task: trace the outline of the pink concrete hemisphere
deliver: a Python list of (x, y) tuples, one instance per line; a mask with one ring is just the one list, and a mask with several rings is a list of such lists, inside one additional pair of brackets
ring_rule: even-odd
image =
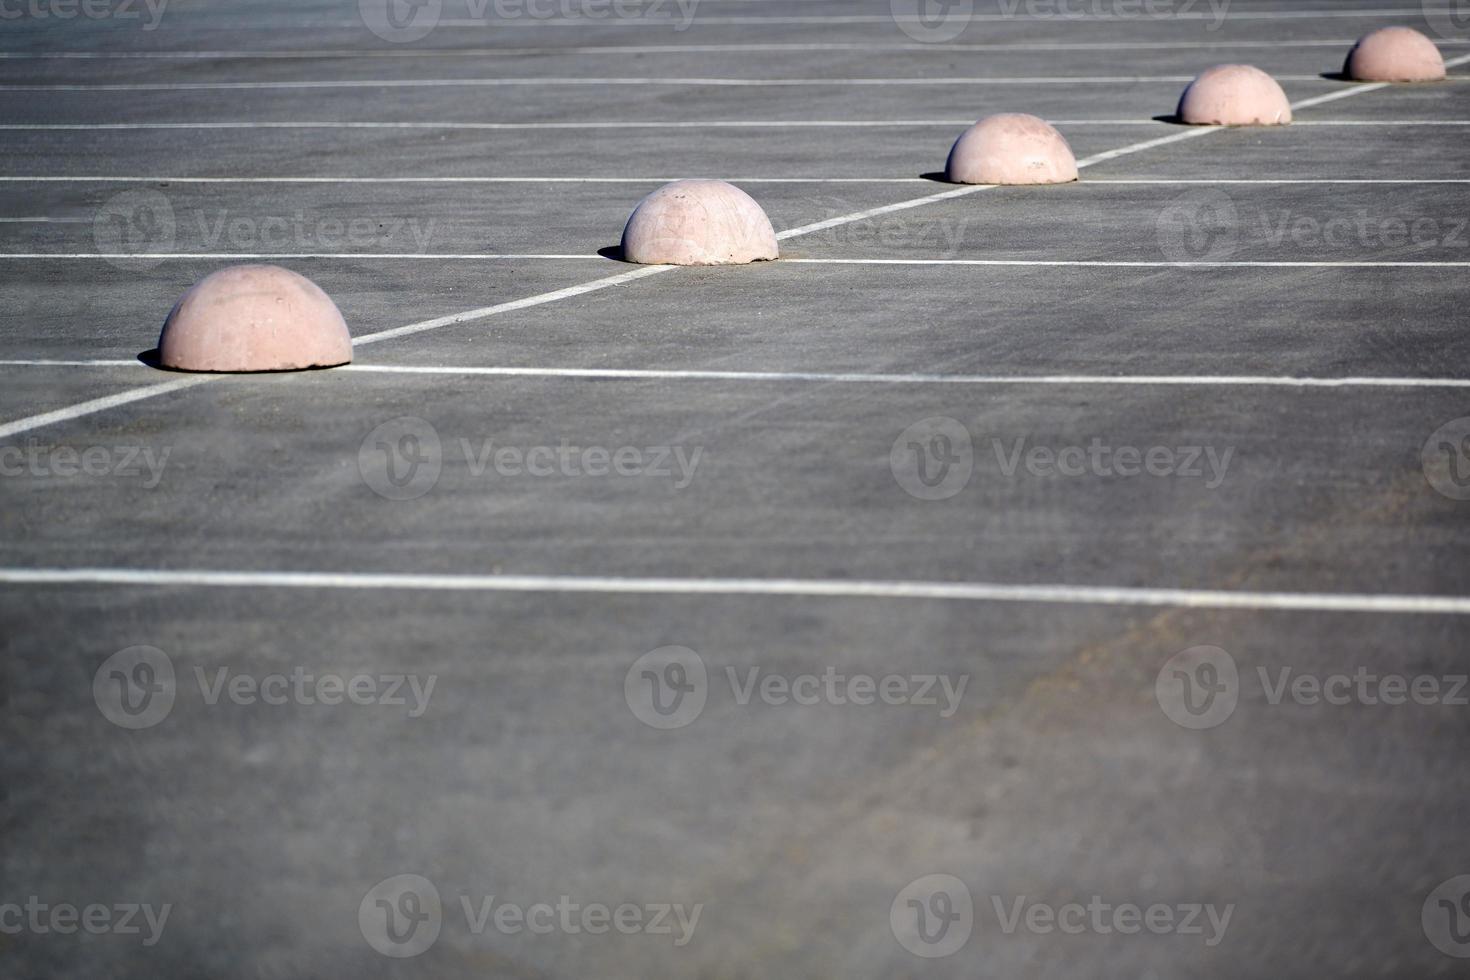
[(741, 264), (778, 258), (779, 251), (774, 229), (761, 207), (747, 193), (721, 180), (696, 179), (672, 181), (648, 195), (636, 206), (625, 227), (621, 241), (624, 260), (642, 264), (700, 265)]
[(1002, 113), (983, 118), (960, 136), (951, 149), (946, 166), (946, 179), (953, 183), (976, 184), (1045, 184), (1070, 182), (1079, 179), (1075, 158), (1067, 142), (1055, 128), (1038, 117), (1020, 113)]
[(1392, 26), (1375, 30), (1362, 37), (1351, 50), (1344, 65), (1343, 74), (1354, 81), (1417, 82), (1442, 80), (1447, 76), (1441, 52), (1428, 37), (1409, 27)]
[(1256, 126), (1284, 125), (1291, 122), (1292, 112), (1285, 94), (1277, 82), (1267, 73), (1249, 65), (1218, 65), (1203, 72), (1185, 89), (1177, 108), (1177, 119), (1183, 123), (1202, 125)]
[(342, 316), (330, 297), (310, 280), (286, 269), (268, 265), (236, 265), (211, 273), (188, 290), (169, 314), (159, 341), (159, 359), (164, 367), (196, 372), (245, 372), (284, 371), (346, 364), (352, 360), (351, 337)]

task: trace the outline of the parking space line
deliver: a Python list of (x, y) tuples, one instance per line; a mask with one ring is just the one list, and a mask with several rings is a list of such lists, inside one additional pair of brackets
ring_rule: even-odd
[[(178, 131), (359, 130), (445, 130), (449, 131), (632, 130), (659, 129), (686, 130), (714, 129), (893, 128), (968, 127), (974, 119), (820, 120), (657, 120), (545, 122), (420, 121), (221, 121), (33, 124), (25, 123), (0, 123), (0, 131), (79, 132)], [(1314, 120), (1293, 122), (1298, 127), (1470, 127), (1470, 119), (1394, 119), (1390, 120)], [(1165, 120), (1145, 117), (1118, 119), (1049, 119), (1050, 124), (1061, 128), (1142, 126), (1161, 127), (1177, 125)]]
[[(504, 184), (533, 183), (560, 184), (661, 184), (680, 179), (670, 176), (628, 177), (602, 176), (575, 177), (525, 176), (485, 177), (254, 177), (82, 176), (38, 176), (0, 176), (0, 183), (40, 183), (63, 182), (80, 183), (269, 184)], [(1155, 185), (1202, 184), (1276, 185), (1321, 184), (1404, 184), (1470, 184), (1470, 178), (1285, 178), (1091, 178), (1067, 186), (1071, 188), (1113, 184)], [(927, 184), (944, 183), (923, 177), (732, 177), (722, 178), (734, 184)]]
[[(644, 77), (472, 78), (414, 79), (331, 79), (214, 82), (58, 83), (0, 83), (0, 91), (30, 92), (53, 91), (110, 92), (177, 91), (302, 90), (400, 88), (615, 86), (732, 87), (820, 87), (967, 86), (1184, 84), (1193, 80), (1195, 75), (1117, 76), (997, 76), (993, 77), (829, 78)], [(1280, 82), (1342, 84), (1317, 74), (1284, 75), (1273, 76)], [(1450, 76), (1445, 82), (1459, 81), (1468, 76)]]
[(8, 423), (0, 424), (0, 439), (53, 424), (71, 420), (149, 398), (191, 388), (211, 380), (216, 376), (190, 376), (89, 400), (64, 408), (19, 419)]
[(352, 573), (301, 571), (230, 571), (206, 569), (157, 570), (122, 568), (11, 568), (0, 568), (0, 583), (36, 585), (105, 585), (163, 587), (510, 592), (645, 595), (681, 595), (942, 600), (1289, 611), (1459, 615), (1470, 614), (1470, 596), (1253, 591), (1071, 585), (863, 580), (619, 577), (605, 576)]
[[(407, 365), (355, 363), (336, 369), (345, 373), (552, 378), (609, 380), (731, 381), (738, 382), (809, 382), (827, 384), (931, 385), (940, 384), (996, 386), (1066, 386), (1095, 385), (1125, 387), (1165, 386), (1328, 388), (1470, 388), (1470, 379), (1425, 377), (1375, 377), (1371, 376), (1315, 377), (1259, 375), (970, 375), (962, 374), (672, 369), (541, 367), (531, 366)], [(144, 368), (149, 366), (136, 359), (0, 359), (0, 367)]]
[[(944, 43), (854, 42), (769, 42), (645, 45), (627, 45), (453, 48), (278, 50), (112, 51), (0, 51), (0, 60), (290, 60), (413, 58), (418, 59), (596, 55), (856, 51), (919, 53), (1157, 50), (1336, 48), (1349, 49), (1357, 38), (1334, 39), (1151, 41)], [(1470, 39), (1436, 39), (1440, 47), (1470, 44)]]
[[(844, 383), (899, 385), (945, 384), (1015, 386), (1037, 385), (1157, 386), (1332, 388), (1470, 388), (1470, 379), (1423, 377), (1375, 377), (1371, 376), (1315, 377), (1258, 375), (969, 375), (961, 374), (671, 369), (542, 367), (529, 366), (403, 365), (354, 363), (337, 370), (351, 373), (451, 376), (536, 377), (603, 380), (639, 380)], [(149, 367), (138, 359), (0, 359), (0, 367), (76, 367), (80, 368)]]
[[(1470, 260), (1182, 260), (994, 259), (964, 258), (805, 258), (789, 257), (778, 260), (785, 265), (970, 266), (1116, 268), (1469, 268)], [(413, 261), (615, 261), (596, 253), (543, 254), (455, 253), (0, 253), (0, 260), (136, 260), (159, 261), (182, 260), (293, 261), (312, 260)], [(931, 203), (933, 198), (918, 202), (903, 202), (861, 212), (862, 218), (845, 216), (776, 233), (781, 240)], [(533, 297), (535, 304), (522, 299), (488, 308), (500, 313), (525, 307), (512, 304), (538, 305), (566, 297), (545, 293), (551, 298)], [(995, 185), (969, 186), (950, 195), (956, 197)], [(653, 269), (672, 269), (678, 266), (644, 266), (641, 271), (649, 275)], [(468, 320), (481, 318), (462, 313)]]
[(1470, 267), (1470, 261), (1289, 260), (1145, 261), (1107, 260), (977, 259), (873, 258), (788, 258), (780, 261), (792, 264), (850, 265), (1071, 267), (1128, 268), (1450, 268)]

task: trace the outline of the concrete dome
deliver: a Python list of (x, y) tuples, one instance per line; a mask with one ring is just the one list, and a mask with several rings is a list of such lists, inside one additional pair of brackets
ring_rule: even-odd
[(1443, 80), (1447, 76), (1441, 53), (1430, 38), (1409, 27), (1391, 26), (1375, 30), (1363, 36), (1354, 46), (1347, 57), (1342, 74), (1359, 81), (1416, 82)]
[(701, 265), (738, 264), (778, 258), (779, 251), (773, 227), (761, 207), (746, 193), (725, 181), (700, 179), (672, 181), (648, 195), (636, 206), (625, 227), (621, 241), (624, 260), (644, 264)]
[(1270, 75), (1254, 67), (1246, 65), (1219, 65), (1203, 71), (1185, 90), (1179, 102), (1176, 114), (1179, 121), (1190, 124), (1242, 126), (1264, 126), (1288, 124), (1292, 118), (1291, 108), (1283, 90)]
[(170, 312), (158, 342), (160, 362), (164, 367), (197, 372), (241, 372), (282, 371), (340, 365), (352, 361), (352, 345), (348, 328), (333, 301), (314, 282), (283, 268), (267, 265), (237, 265), (214, 272), (189, 289)]
[(986, 117), (975, 124), (959, 137), (951, 149), (946, 166), (946, 179), (954, 183), (977, 184), (1042, 184), (1070, 182), (1079, 178), (1075, 158), (1067, 142), (1055, 128), (1036, 116), (1019, 113), (1004, 113)]

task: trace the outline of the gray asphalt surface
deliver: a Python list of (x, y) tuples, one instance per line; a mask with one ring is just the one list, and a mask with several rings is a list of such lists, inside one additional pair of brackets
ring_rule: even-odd
[[(1470, 122), (1470, 80), (1389, 88), (1301, 109), (1292, 128), (1213, 132), (1095, 163), (1075, 186), (983, 190), (786, 239), (778, 263), (676, 271), (359, 347), (353, 369), (218, 379), (0, 437), (0, 578), (42, 568), (263, 573), (269, 585), (0, 583), (0, 972), (15, 977), (1456, 977), (1470, 953), (1465, 615), (1313, 610), (882, 597), (304, 587), (286, 573), (952, 583), (1454, 598), (1470, 595), (1466, 429), (1440, 430), (1470, 408), (1466, 304), (1468, 158)], [(1431, 32), (1449, 59), (1470, 52), (1470, 28), (1433, 8), (1253, 0), (1161, 18), (1066, 19), (984, 3), (957, 37), (919, 44), (869, 0), (704, 0), (685, 30), (633, 17), (449, 23), (408, 44), (374, 37), (354, 2), (171, 3), (150, 32), (131, 19), (18, 17), (0, 31), (0, 425), (188, 377), (148, 366), (161, 322), (180, 292), (236, 255), (262, 255), (311, 277), (333, 296), (357, 337), (628, 273), (613, 248), (632, 205), (667, 178), (715, 175), (742, 182), (782, 231), (928, 196), (963, 120), (1010, 109), (1055, 118), (1080, 158), (1186, 132), (1167, 120), (1183, 82), (1075, 79), (1188, 76), (1218, 61), (1247, 61), (1277, 73), (1294, 101), (1349, 89), (1332, 77), (1354, 36), (1396, 22)], [(904, 455), (908, 429), (938, 416), (969, 436), (968, 479), (930, 500)], [(826, 79), (821, 85), (546, 85), (573, 78)], [(901, 703), (858, 704), (828, 677), (903, 678)], [(299, 675), (373, 679), (369, 703), (329, 703)], [(898, 126), (579, 127), (709, 121), (894, 122)], [(1281, 377), (1427, 379), (1426, 385), (1307, 387), (1258, 383)], [(263, 122), (444, 124), (418, 127), (85, 128)], [(395, 446), (431, 472), (405, 489), (382, 469)], [(1038, 449), (1093, 459), (1075, 476), (1012, 454)], [(1127, 471), (1117, 450), (1167, 454), (1169, 475)], [(532, 84), (375, 86), (363, 81), (497, 79)], [(138, 658), (174, 681), (140, 702)], [(859, 79), (1033, 79), (1029, 82), (863, 85)], [(683, 372), (683, 376), (577, 378), (584, 369)], [(817, 703), (795, 703), (779, 685), (807, 675)], [(53, 913), (106, 906), (91, 932)], [(685, 675), (640, 658), (675, 646)], [(629, 928), (594, 928), (621, 907), (638, 911)], [(251, 692), (281, 676), (284, 704)]]

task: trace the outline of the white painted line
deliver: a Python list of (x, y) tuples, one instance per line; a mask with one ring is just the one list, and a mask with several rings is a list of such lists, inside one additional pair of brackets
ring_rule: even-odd
[(169, 381), (83, 402), (61, 409), (24, 418), (0, 425), (0, 439), (52, 424), (71, 420), (130, 403), (196, 386), (212, 379), (212, 376), (194, 376)]
[[(355, 363), (335, 369), (344, 373), (551, 378), (608, 380), (728, 381), (743, 382), (807, 382), (827, 384), (931, 385), (936, 384), (1024, 386), (1163, 386), (1329, 388), (1470, 388), (1470, 378), (1398, 377), (1313, 377), (1258, 375), (965, 375), (961, 374), (667, 369), (365, 364)], [(136, 359), (2, 359), (0, 367), (145, 368), (149, 366)]]
[[(1073, 24), (1163, 22), (1209, 22), (1213, 24), (1246, 20), (1286, 20), (1344, 18), (1380, 19), (1385, 18), (1417, 19), (1426, 15), (1463, 16), (1453, 9), (1414, 7), (1355, 10), (1267, 10), (1233, 11), (1223, 16), (1208, 10), (1161, 12), (1122, 12), (1115, 14), (1095, 14), (1028, 16), (1006, 13), (970, 13), (966, 19), (972, 23)], [(439, 20), (438, 28), (518, 29), (596, 27), (650, 28), (667, 31), (681, 22), (675, 16), (595, 19), (584, 16), (568, 16), (537, 19), (463, 18)], [(887, 14), (878, 15), (845, 15), (699, 16), (696, 21), (703, 26), (768, 25), (910, 24), (931, 25), (932, 21), (922, 16)], [(313, 27), (347, 29), (361, 27), (361, 21), (316, 22)]]
[[(635, 177), (551, 177), (543, 176), (469, 177), (403, 177), (399, 176), (345, 177), (195, 177), (143, 176), (49, 176), (31, 175), (27, 176), (0, 176), (0, 183), (157, 183), (180, 184), (447, 184), (549, 183), (586, 184), (661, 184), (682, 178), (674, 176)], [(847, 183), (861, 184), (878, 183), (934, 183), (921, 177), (887, 178), (864, 177), (842, 178), (816, 177), (795, 178), (785, 177), (732, 177), (724, 178), (733, 183), (804, 184)]]
[(1317, 127), (1379, 127), (1383, 126), (1400, 127), (1457, 127), (1470, 126), (1470, 120), (1457, 119), (1448, 120), (1394, 119), (1392, 120), (1317, 120), (1293, 121), (1292, 126)]
[(632, 380), (794, 382), (880, 384), (1040, 385), (1187, 386), (1322, 388), (1379, 387), (1396, 388), (1470, 388), (1470, 379), (1372, 377), (1312, 378), (1283, 376), (1221, 375), (1215, 376), (1159, 375), (1110, 376), (1090, 375), (1047, 375), (1043, 376), (965, 375), (840, 372), (777, 372), (656, 369), (598, 369), (574, 368), (348, 365), (344, 370), (374, 373), (606, 379)]
[[(599, 176), (587, 177), (510, 176), (498, 177), (264, 177), (74, 176), (0, 176), (0, 183), (45, 183), (49, 182), (163, 184), (372, 184), (509, 184), (530, 183), (567, 184), (619, 184), (658, 185), (682, 178), (674, 176), (616, 177)], [(1081, 188), (1109, 184), (1165, 185), (1193, 184), (1286, 185), (1461, 184), (1470, 183), (1470, 178), (1173, 178), (1152, 177), (1148, 178), (1091, 178), (1068, 186)], [(732, 176), (724, 179), (736, 184), (935, 184), (941, 182), (919, 177), (764, 177)]]
[[(0, 131), (53, 131), (62, 132), (319, 130), (435, 130), (458, 131), (623, 130), (665, 129), (684, 130), (721, 129), (886, 128), (969, 127), (975, 119), (942, 119), (846, 120), (656, 120), (547, 122), (375, 121), (235, 121), (27, 124), (0, 124)], [(1294, 122), (1299, 127), (1470, 127), (1470, 119), (1440, 120), (1395, 119), (1391, 120), (1315, 120)], [(1142, 126), (1172, 128), (1175, 124), (1152, 118), (1122, 119), (1049, 119), (1050, 124), (1064, 128)]]
[[(68, 131), (275, 130), (316, 129), (339, 130), (454, 130), (477, 131), (629, 129), (813, 128), (887, 128), (945, 126), (970, 126), (975, 120), (961, 119), (931, 120), (686, 120), (538, 122), (379, 121), (235, 121), (35, 124), (0, 124), (0, 131)], [(1165, 125), (1154, 120), (1143, 119), (1105, 123), (1121, 125), (1145, 124)]]
[(622, 273), (543, 294), (410, 324), (352, 338), (355, 347), (419, 333), (443, 327), (475, 321), (499, 314), (546, 304), (663, 273), (670, 272), (680, 266), (644, 266)]
[(960, 266), (1081, 267), (1120, 268), (1410, 268), (1415, 267), (1438, 268), (1470, 268), (1470, 261), (1285, 261), (1257, 260), (1223, 261), (1155, 261), (999, 259), (847, 258), (787, 258), (780, 261), (790, 264)]
[[(596, 86), (758, 87), (927, 86), (977, 86), (1133, 84), (1164, 83), (1175, 85), (1192, 81), (1194, 75), (1118, 76), (917, 77), (911, 78), (799, 78), (765, 79), (716, 77), (659, 78), (655, 77), (382, 79), (198, 82), (0, 84), (0, 91), (34, 92), (47, 91), (116, 91), (121, 92), (215, 90), (297, 90), (405, 88)], [(1337, 83), (1317, 75), (1276, 75), (1276, 81)]]
[(1456, 615), (1470, 614), (1470, 597), (1443, 595), (1413, 595), (1250, 591), (968, 582), (730, 578), (653, 578), (545, 575), (481, 575), (133, 569), (125, 568), (10, 568), (0, 568), (0, 583), (36, 585), (111, 585), (148, 587), (249, 588), (668, 595), (915, 599), (1225, 609)]
[(917, 199), (877, 207), (854, 213), (784, 230), (776, 234), (777, 240), (784, 240), (844, 225), (878, 216), (963, 196), (983, 190), (989, 189), (994, 185), (967, 185)]
[(486, 261), (513, 260), (606, 260), (595, 253), (554, 254), (528, 253), (274, 253), (43, 253), (0, 253), (0, 260), (106, 260), (123, 259), (157, 261), (180, 260), (306, 260), (329, 259), (393, 260), (463, 260)]
[[(1357, 38), (1315, 40), (1106, 41), (1092, 42), (921, 43), (815, 42), (515, 47), (347, 49), (301, 50), (100, 51), (0, 51), (0, 60), (300, 60), (408, 58), (412, 59), (514, 57), (538, 55), (586, 56), (640, 54), (651, 55), (701, 53), (860, 51), (927, 52), (994, 52), (1230, 49), (1351, 48)], [(1439, 47), (1470, 44), (1470, 39), (1435, 39)]]
[(1260, 178), (1238, 179), (1214, 178), (1090, 178), (1076, 186), (1115, 184), (1124, 185), (1212, 185), (1216, 184), (1235, 185), (1328, 185), (1461, 184), (1470, 183), (1470, 178)]
[(1201, 126), (1186, 129), (1169, 135), (1119, 149), (1095, 154), (1077, 161), (1077, 165), (1080, 169), (1123, 156), (1162, 146), (1197, 138), (1219, 130), (1223, 127)]
[(1377, 82), (1379, 83), (1360, 84), (1298, 101), (1291, 104), (1293, 109), (1308, 108), (1355, 96), (1356, 95), (1388, 88), (1390, 83)]
[[(1308, 260), (1295, 261), (1275, 260), (1163, 261), (1097, 260), (876, 258), (780, 258), (782, 264), (965, 266), (1101, 267), (1108, 268), (1355, 268), (1470, 267), (1470, 261)], [(101, 260), (124, 259), (158, 261), (181, 260), (237, 260), (260, 261), (304, 260), (425, 261), (499, 261), (504, 260), (609, 261), (598, 253), (558, 254), (448, 253), (0, 253), (0, 260)], [(779, 232), (776, 237), (782, 240), (926, 204), (942, 198), (936, 196), (919, 201), (900, 202), (857, 213), (862, 216), (844, 216)], [(946, 198), (960, 197), (982, 190), (992, 189), (994, 185), (969, 185), (945, 193)]]
[(133, 359), (7, 359), (0, 361), (0, 366), (53, 367), (115, 367), (119, 366), (138, 367), (147, 367), (143, 362)]

